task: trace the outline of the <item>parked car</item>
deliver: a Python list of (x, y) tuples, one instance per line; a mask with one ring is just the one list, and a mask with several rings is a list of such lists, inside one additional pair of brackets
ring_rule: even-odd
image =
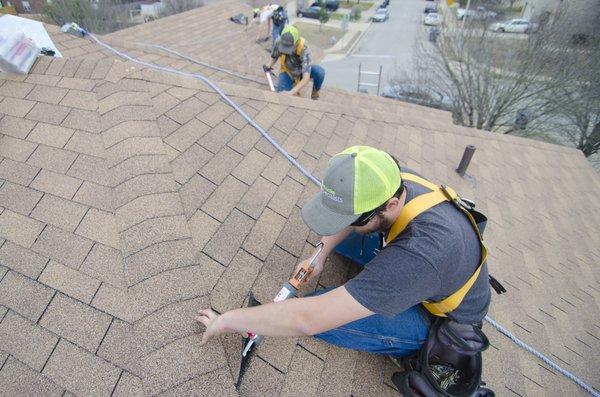
[(495, 23), (490, 26), (490, 30), (497, 32), (524, 33), (528, 33), (535, 30), (537, 26), (529, 21), (525, 19), (514, 19), (505, 22)]
[(475, 9), (470, 9), (468, 10), (459, 8), (456, 13), (457, 20), (462, 20), (465, 16), (469, 19), (476, 20), (483, 20), (494, 19), (498, 17), (498, 13), (494, 12), (495, 11), (488, 10), (484, 7), (478, 7)]
[[(326, 9), (330, 11), (335, 11), (339, 8), (340, 4), (339, 0), (324, 0)], [(317, 1), (318, 2), (314, 2), (311, 7), (316, 6), (320, 7), (321, 6), (321, 2)]]
[(386, 8), (379, 8), (372, 17), (372, 21), (375, 22), (383, 22), (388, 20), (389, 18), (389, 10)]
[(441, 16), (437, 13), (431, 13), (424, 15), (423, 21), (424, 25), (431, 26), (436, 26), (440, 24), (441, 22)]
[(452, 101), (441, 93), (431, 88), (425, 86), (409, 84), (394, 84), (383, 87), (382, 96), (434, 108), (452, 111)]
[(438, 12), (437, 7), (434, 3), (433, 5), (428, 5), (425, 7), (424, 14), (436, 13)]
[(319, 6), (312, 6), (302, 10), (298, 10), (297, 12), (297, 16), (300, 17), (310, 18), (315, 19), (319, 19), (319, 15), (321, 11), (321, 7)]
[(380, 6), (379, 8), (387, 8), (389, 4), (390, 0), (384, 0)]

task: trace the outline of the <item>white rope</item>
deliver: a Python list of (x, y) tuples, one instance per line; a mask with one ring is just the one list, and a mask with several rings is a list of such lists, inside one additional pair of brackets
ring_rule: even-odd
[[(307, 170), (280, 145), (258, 124), (249, 116), (222, 91), (213, 83), (202, 75), (184, 72), (171, 68), (161, 66), (138, 60), (124, 53), (117, 50), (102, 42), (93, 35), (85, 31), (97, 44), (122, 57), (135, 63), (159, 70), (180, 75), (199, 79), (212, 88), (250, 124), (262, 134), (275, 148), (316, 185), (320, 187), (322, 183)], [(600, 397), (600, 393), (573, 374), (559, 366), (544, 355), (519, 339), (505, 328), (488, 316), (484, 319), (501, 333), (510, 339), (517, 345), (535, 356), (579, 386), (588, 393), (595, 397)]]
[(522, 341), (505, 328), (499, 324), (490, 317), (486, 315), (485, 320), (489, 323), (501, 333), (503, 334), (511, 340), (517, 345), (535, 356), (579, 386), (591, 395), (595, 397), (600, 397), (600, 393), (595, 390), (580, 379), (570, 372), (564, 369), (552, 361), (547, 357)]

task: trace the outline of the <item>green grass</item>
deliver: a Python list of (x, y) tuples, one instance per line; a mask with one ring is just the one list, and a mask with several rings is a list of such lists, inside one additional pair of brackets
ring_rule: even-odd
[(342, 20), (344, 14), (338, 13), (334, 13), (330, 14), (330, 20)]
[(319, 31), (319, 25), (300, 22), (294, 23), (300, 32), (301, 36), (305, 38), (309, 46), (312, 44), (322, 49), (326, 49), (332, 46), (331, 39), (333, 35), (336, 39), (336, 42), (343, 36), (344, 32), (338, 28), (322, 25), (322, 31)]
[(368, 2), (362, 1), (361, 0), (359, 4), (356, 0), (349, 0), (351, 1), (345, 0), (341, 0), (340, 3), (340, 8), (351, 9), (355, 6), (358, 5), (361, 7), (362, 11), (365, 11), (371, 8), (374, 4), (373, 2)]

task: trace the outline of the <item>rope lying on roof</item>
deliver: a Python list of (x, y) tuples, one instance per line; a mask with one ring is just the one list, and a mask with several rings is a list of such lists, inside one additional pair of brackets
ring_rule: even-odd
[[(307, 170), (280, 145), (258, 124), (234, 102), (218, 87), (212, 82), (202, 75), (180, 71), (169, 67), (165, 67), (138, 60), (104, 43), (88, 32), (84, 33), (89, 35), (96, 43), (114, 53), (130, 61), (147, 67), (183, 76), (197, 78), (206, 84), (221, 96), (221, 98), (233, 108), (283, 155), (289, 161), (310, 180), (318, 186), (321, 187), (321, 182)], [(497, 330), (506, 336), (520, 347), (529, 352), (572, 381), (592, 396), (596, 397), (600, 397), (600, 393), (570, 372), (564, 369), (552, 361), (544, 355), (519, 339), (508, 330), (486, 315), (485, 320)]]

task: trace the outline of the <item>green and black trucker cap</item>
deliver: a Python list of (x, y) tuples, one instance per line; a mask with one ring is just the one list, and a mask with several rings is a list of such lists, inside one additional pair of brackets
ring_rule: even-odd
[(335, 234), (356, 221), (363, 213), (371, 211), (384, 203), (393, 196), (400, 187), (401, 183), (400, 171), (398, 165), (390, 155), (383, 151), (369, 146), (354, 146), (348, 148), (332, 157), (325, 172), (320, 191), (303, 207), (301, 212), (304, 222), (317, 234), (326, 236)]

